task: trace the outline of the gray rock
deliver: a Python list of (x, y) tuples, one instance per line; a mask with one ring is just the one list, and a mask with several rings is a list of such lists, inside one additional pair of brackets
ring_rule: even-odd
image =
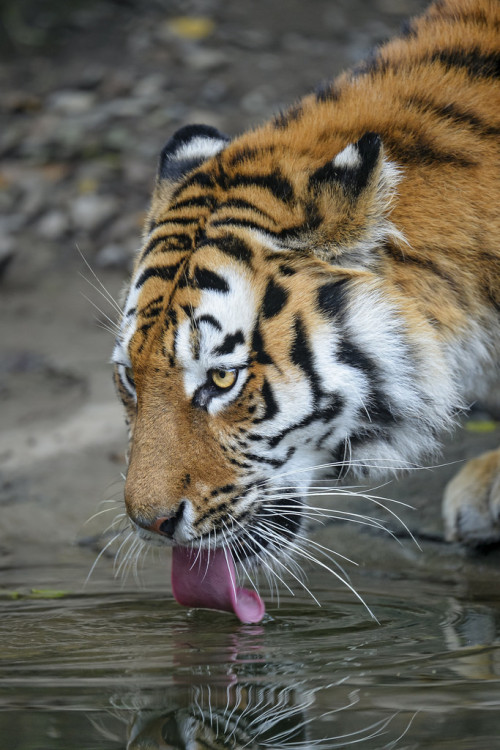
[(43, 215), (38, 224), (37, 229), (38, 233), (45, 239), (52, 240), (57, 240), (64, 236), (69, 229), (70, 223), (67, 213), (60, 210), (55, 209)]
[(217, 69), (225, 66), (229, 64), (228, 56), (222, 52), (214, 49), (209, 49), (198, 47), (193, 47), (186, 56), (185, 61), (188, 66), (194, 70), (199, 71), (208, 71)]
[(52, 93), (49, 97), (47, 103), (48, 108), (58, 113), (66, 115), (78, 115), (87, 112), (95, 105), (96, 99), (95, 95), (91, 91), (71, 90), (63, 90)]
[(83, 195), (74, 199), (70, 207), (71, 217), (74, 228), (91, 232), (99, 229), (118, 212), (119, 208), (118, 202), (114, 197), (93, 194), (91, 195)]
[(131, 259), (131, 254), (123, 245), (117, 244), (108, 244), (100, 250), (95, 258), (95, 265), (99, 268), (103, 269), (120, 268), (120, 269), (127, 268)]

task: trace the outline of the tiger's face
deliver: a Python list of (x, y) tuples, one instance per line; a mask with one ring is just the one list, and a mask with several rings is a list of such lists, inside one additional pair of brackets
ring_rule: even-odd
[[(265, 259), (270, 250), (258, 241), (213, 229), (218, 213), (205, 225), (204, 242), (189, 255), (167, 301), (154, 275), (144, 283), (128, 348), (129, 360), (117, 365), (118, 383), (129, 413), (132, 440), (125, 495), (128, 513), (141, 535), (148, 537), (158, 535), (177, 544), (223, 544), (238, 540), (242, 557), (254, 557), (270, 545), (272, 536), (288, 544), (301, 527), (300, 505), (317, 463), (330, 461), (331, 438), (343, 444), (350, 407), (340, 371), (333, 388), (322, 383), (330, 362), (326, 351), (323, 362), (313, 353), (321, 349), (321, 339), (331, 335), (331, 310), (325, 314), (325, 305), (342, 296), (347, 277), (332, 274), (322, 261), (276, 257)], [(245, 263), (225, 252), (239, 246), (251, 252), (252, 263)]]
[[(344, 148), (313, 144), (310, 151), (291, 159), (285, 136), (279, 132), (252, 134), (232, 143), (211, 127), (191, 126), (178, 132), (164, 149), (144, 246), (133, 274), (114, 355), (117, 385), (127, 410), (131, 442), (125, 493), (127, 512), (140, 537), (172, 545), (230, 549), (235, 560), (254, 562), (289, 553), (302, 534), (308, 488), (324, 464), (336, 469), (355, 456), (360, 466), (382, 453), (386, 460), (401, 464), (401, 455), (415, 455), (420, 441), (429, 443), (424, 418), (412, 432), (406, 429), (409, 414), (414, 419), (427, 409), (428, 396), (418, 382), (401, 322), (370, 269), (371, 246), (397, 234), (386, 213), (398, 175), (384, 159), (380, 138), (369, 133)], [(351, 263), (340, 268), (336, 258), (348, 249)]]

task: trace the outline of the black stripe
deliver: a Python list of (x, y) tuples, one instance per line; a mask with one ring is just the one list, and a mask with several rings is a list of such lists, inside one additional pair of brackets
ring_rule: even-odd
[(171, 205), (169, 210), (172, 211), (181, 209), (185, 208), (198, 207), (205, 207), (213, 210), (215, 204), (215, 200), (213, 196), (207, 195), (203, 195), (201, 196), (193, 196), (177, 202)]
[(153, 323), (149, 322), (151, 323), (146, 323), (141, 326), (137, 329), (137, 332), (142, 334), (142, 341), (138, 349), (138, 353), (141, 353), (143, 351), (146, 341), (148, 332), (153, 325)]
[(253, 148), (247, 147), (248, 148), (243, 148), (236, 151), (230, 155), (226, 155), (227, 164), (233, 167), (253, 158), (260, 152), (257, 148)]
[(465, 70), (470, 77), (500, 78), (500, 54), (496, 52), (487, 54), (483, 53), (478, 46), (472, 49), (467, 51), (460, 48), (441, 50), (434, 52), (429, 58), (432, 62), (437, 61), (449, 69), (456, 68)]
[(240, 187), (244, 186), (257, 187), (261, 187), (269, 191), (274, 197), (283, 202), (288, 203), (294, 201), (294, 192), (292, 184), (278, 171), (266, 174), (237, 175), (227, 180), (227, 187)]
[[(192, 245), (191, 237), (188, 234), (182, 233), (167, 235), (150, 239), (142, 251), (141, 260), (143, 260), (157, 247), (163, 243), (165, 245), (160, 252), (172, 252), (186, 250), (190, 249)], [(168, 246), (170, 241), (177, 242), (172, 246)]]
[(150, 307), (147, 312), (142, 312), (139, 314), (143, 317), (148, 318), (154, 318), (158, 316), (162, 311), (162, 309), (159, 305), (154, 307)]
[(333, 102), (337, 101), (340, 97), (340, 92), (334, 83), (330, 82), (324, 82), (318, 86), (315, 91), (315, 97), (318, 102)]
[(381, 133), (383, 144), (387, 149), (389, 156), (402, 163), (432, 166), (436, 164), (452, 164), (462, 167), (469, 167), (474, 166), (475, 162), (455, 152), (437, 149), (420, 134), (412, 133), (407, 131), (402, 135), (395, 137), (388, 133)]
[(216, 220), (210, 223), (212, 227), (245, 227), (270, 234), (276, 235), (275, 233), (270, 231), (270, 230), (254, 221), (245, 218), (229, 217), (228, 218)]
[(224, 278), (211, 270), (204, 268), (196, 267), (194, 274), (194, 281), (198, 288), (200, 289), (216, 291), (224, 293), (228, 293), (230, 291), (230, 287)]
[(177, 189), (173, 192), (172, 199), (176, 199), (184, 190), (192, 186), (209, 187), (214, 187), (214, 180), (213, 175), (202, 171), (198, 171), (191, 175), (179, 185)]
[(297, 104), (288, 109), (286, 112), (282, 112), (275, 117), (273, 121), (273, 126), (279, 129), (284, 129), (289, 126), (291, 122), (298, 120), (303, 114), (303, 110), (301, 105)]
[[(447, 284), (452, 291), (464, 302), (464, 290), (462, 286), (458, 284), (455, 278), (437, 263), (428, 258), (419, 257), (410, 254), (405, 250), (404, 254), (396, 248), (388, 243), (384, 248), (393, 260), (403, 263), (411, 263), (427, 270), (435, 275)], [(448, 254), (452, 255), (452, 251), (448, 249)], [(435, 254), (438, 255), (437, 251)]]
[[(223, 253), (251, 267), (253, 255), (252, 251), (248, 244), (243, 240), (237, 237), (230, 235), (224, 235), (226, 236), (215, 239), (208, 238), (198, 245), (197, 249), (213, 246)], [(218, 225), (215, 221), (212, 226)]]
[(272, 438), (267, 441), (270, 448), (274, 448), (289, 434), (297, 430), (310, 425), (318, 421), (322, 422), (326, 424), (338, 416), (344, 404), (343, 400), (339, 394), (334, 394), (329, 397), (327, 405), (319, 410), (315, 410), (298, 422), (286, 428)]
[(265, 351), (262, 336), (258, 322), (254, 329), (252, 337), (252, 347), (255, 357), (256, 362), (260, 364), (273, 364), (273, 361), (269, 354)]
[[(194, 524), (195, 528), (199, 528), (205, 521), (211, 518), (216, 514), (221, 514), (227, 511), (231, 507), (231, 503), (227, 502), (222, 502), (224, 503), (219, 503), (215, 506), (206, 511), (203, 515), (198, 518)], [(211, 494), (213, 498), (219, 493), (216, 489)], [(204, 498), (204, 504), (208, 502), (208, 498)]]
[(238, 330), (233, 334), (227, 334), (224, 339), (221, 345), (220, 345), (213, 350), (214, 355), (223, 355), (232, 353), (237, 345), (245, 343), (244, 335), (242, 330)]
[(234, 198), (235, 199), (230, 199), (221, 203), (217, 205), (217, 210), (220, 211), (226, 208), (248, 210), (256, 213), (274, 223), (276, 223), (275, 219), (268, 213), (261, 208), (257, 207), (252, 203), (246, 200), (239, 198), (238, 199)]
[(340, 362), (349, 366), (360, 370), (365, 374), (368, 379), (372, 380), (379, 377), (378, 367), (374, 361), (367, 355), (361, 351), (361, 349), (345, 336), (343, 336), (337, 347), (336, 353), (336, 357)]
[[(367, 410), (370, 422), (372, 423), (385, 425), (398, 423), (400, 420), (400, 415), (388, 396), (382, 392), (379, 388), (373, 388), (367, 406)], [(365, 411), (364, 416), (367, 416)], [(363, 417), (363, 410), (361, 413)]]
[(458, 12), (458, 9), (451, 8), (451, 13), (445, 11), (440, 13), (440, 19), (446, 20), (455, 23), (458, 21), (468, 24), (472, 24), (482, 26), (486, 26), (491, 29), (500, 29), (500, 24), (497, 20), (490, 17), (483, 11), (478, 8), (477, 10), (470, 13), (468, 12)]
[(178, 263), (167, 266), (159, 266), (147, 268), (141, 275), (136, 283), (135, 288), (138, 289), (150, 278), (159, 278), (165, 281), (170, 281), (174, 279), (182, 263)]
[(138, 315), (145, 317), (153, 317), (152, 312), (156, 313), (157, 310), (161, 309), (160, 306), (163, 303), (164, 297), (163, 295), (159, 295), (138, 311)]
[[(438, 50), (425, 56), (418, 61), (408, 61), (409, 66), (414, 69), (416, 64), (425, 65), (429, 63), (440, 62), (447, 70), (465, 70), (468, 75), (473, 78), (500, 78), (500, 54), (496, 52), (488, 53), (483, 53), (479, 47), (475, 47), (467, 51), (461, 48)], [(385, 74), (390, 69), (396, 72), (402, 69), (404, 65), (384, 58), (376, 51), (353, 69), (351, 74), (353, 78), (365, 75)]]
[(262, 308), (262, 312), (265, 318), (271, 318), (278, 314), (284, 307), (288, 299), (288, 291), (282, 286), (270, 278), (267, 285), (263, 300)]
[(290, 354), (291, 361), (297, 366), (301, 368), (310, 382), (315, 401), (317, 401), (321, 395), (320, 379), (314, 367), (314, 360), (302, 319), (298, 316), (295, 320), (294, 331), (294, 339), (291, 347)]
[(263, 382), (261, 394), (265, 404), (265, 413), (259, 418), (253, 420), (253, 424), (256, 424), (273, 419), (279, 411), (278, 405), (274, 397), (273, 391), (266, 377)]
[(286, 456), (282, 459), (275, 459), (267, 457), (256, 455), (258, 454), (246, 453), (243, 454), (246, 459), (257, 462), (258, 463), (262, 463), (278, 468), (282, 467), (289, 459), (292, 456), (296, 449), (292, 446), (293, 447), (289, 447)]
[(415, 106), (421, 110), (433, 112), (436, 116), (461, 126), (466, 125), (477, 131), (482, 135), (487, 136), (496, 136), (500, 134), (500, 127), (491, 126), (479, 117), (468, 112), (464, 111), (454, 104), (441, 105), (432, 100), (413, 95), (405, 101), (406, 106)]
[(279, 271), (282, 275), (287, 276), (295, 275), (296, 271), (293, 267), (282, 263), (279, 267)]
[(218, 331), (222, 332), (222, 328), (220, 324), (212, 315), (208, 314), (204, 314), (195, 319), (195, 324), (198, 325), (203, 322), (209, 323), (211, 325)]
[(341, 321), (344, 317), (348, 303), (348, 279), (342, 278), (339, 280), (325, 284), (318, 289), (317, 304), (320, 312), (330, 318), (336, 317)]
[(168, 216), (170, 217), (156, 223), (157, 228), (168, 226), (174, 224), (188, 225), (193, 224), (198, 222), (198, 217), (182, 217)]
[(235, 485), (233, 484), (228, 484), (221, 487), (215, 488), (215, 489), (211, 491), (210, 496), (215, 497), (220, 494), (228, 494), (234, 491), (235, 489)]

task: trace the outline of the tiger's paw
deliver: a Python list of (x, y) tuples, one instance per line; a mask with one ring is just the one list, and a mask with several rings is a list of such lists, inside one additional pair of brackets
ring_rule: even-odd
[(469, 461), (453, 479), (446, 485), (443, 501), (443, 515), (445, 527), (445, 537), (447, 541), (460, 541), (470, 546), (478, 546), (500, 542), (500, 449), (489, 452)]

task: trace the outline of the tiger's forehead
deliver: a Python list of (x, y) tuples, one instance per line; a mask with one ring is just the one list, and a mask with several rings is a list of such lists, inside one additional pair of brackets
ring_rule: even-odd
[[(217, 245), (205, 240), (203, 246), (188, 254), (183, 254), (167, 251), (168, 263), (160, 263), (159, 256), (157, 263), (138, 267), (133, 277), (124, 311), (118, 345), (127, 364), (135, 355), (141, 354), (155, 342), (158, 346), (160, 338), (165, 341), (171, 328), (182, 332), (182, 326), (191, 326), (190, 338), (193, 350), (207, 348), (207, 340), (223, 354), (229, 345), (227, 338), (231, 333), (237, 338), (248, 337), (255, 319), (259, 286), (254, 270), (246, 263), (221, 251)], [(240, 244), (237, 238), (228, 238), (228, 243), (233, 249)], [(198, 345), (193, 342), (198, 337)], [(223, 338), (216, 344), (214, 340)]]

